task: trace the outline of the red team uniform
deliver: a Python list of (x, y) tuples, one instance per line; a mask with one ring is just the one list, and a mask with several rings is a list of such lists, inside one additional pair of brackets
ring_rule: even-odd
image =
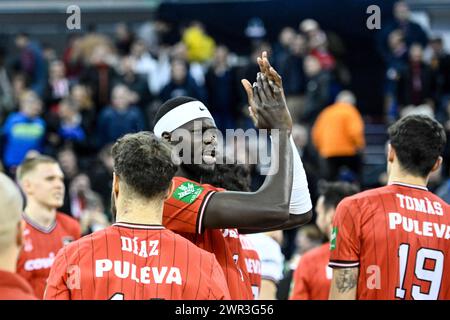
[(192, 300), (197, 299), (206, 300), (229, 299), (230, 297), (223, 273), (213, 254), (200, 249), (187, 240), (162, 226), (146, 225), (123, 223), (116, 223), (112, 226), (84, 237), (80, 240), (67, 246), (58, 254), (48, 280), (48, 285), (45, 295), (45, 299), (101, 299), (126, 300), (137, 299), (141, 300), (154, 299)]
[(65, 245), (75, 240), (79, 239), (81, 235), (81, 231), (79, 223), (74, 219), (63, 213), (57, 213), (54, 223), (46, 230), (36, 225), (25, 215), (23, 215), (23, 222), (25, 226), (23, 231), (24, 245), (19, 255), (17, 267), (17, 273), (27, 280), (34, 290), (35, 294), (39, 299), (43, 298), (45, 288), (50, 269), (59, 250)]
[(357, 299), (450, 299), (450, 226), (449, 205), (423, 187), (395, 183), (388, 186), (367, 191), (344, 199), (338, 206), (334, 219), (330, 248), (331, 252), (329, 265), (334, 268), (345, 267), (359, 267)]
[(240, 235), (240, 239), (245, 258), (244, 258), (246, 265), (246, 269), (248, 273), (254, 298), (256, 301), (259, 297), (261, 286), (262, 277), (261, 264), (260, 257), (250, 238), (244, 235)]
[(330, 254), (330, 243), (326, 243), (307, 252), (301, 257), (293, 276), (294, 285), (290, 299), (291, 300), (328, 300), (332, 276), (332, 269), (328, 266)]
[(163, 217), (163, 225), (186, 238), (199, 247), (214, 254), (217, 260), (223, 269), (230, 293), (231, 299), (246, 300), (252, 300), (253, 296), (250, 279), (246, 269), (245, 256), (240, 242), (238, 230), (234, 229), (203, 229), (202, 221), (205, 210), (212, 195), (223, 190), (207, 184), (200, 184), (182, 177), (175, 177), (173, 180), (175, 189), (171, 197), (165, 201)]

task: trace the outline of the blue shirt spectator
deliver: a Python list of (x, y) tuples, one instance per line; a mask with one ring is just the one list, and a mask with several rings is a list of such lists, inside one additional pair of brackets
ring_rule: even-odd
[(39, 116), (42, 107), (41, 102), (34, 92), (28, 91), (20, 98), (20, 111), (10, 114), (6, 120), (2, 130), (2, 136), (4, 143), (3, 161), (6, 168), (9, 169), (19, 165), (29, 151), (34, 150), (42, 153), (45, 135), (46, 125), (45, 121)]
[(112, 93), (112, 105), (102, 110), (99, 117), (97, 127), (97, 134), (99, 147), (102, 147), (107, 144), (113, 142), (118, 138), (128, 133), (133, 133), (141, 131), (145, 129), (144, 115), (141, 112), (138, 107), (130, 106), (130, 91), (125, 85), (119, 84), (114, 87)]

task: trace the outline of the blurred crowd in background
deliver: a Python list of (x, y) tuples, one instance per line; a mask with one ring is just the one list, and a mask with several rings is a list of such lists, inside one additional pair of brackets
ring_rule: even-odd
[[(294, 122), (293, 136), (306, 170), (313, 202), (317, 199), (317, 187), (321, 179), (350, 181), (366, 188), (361, 179), (365, 141), (365, 121), (359, 110), (357, 97), (348, 89), (353, 79), (344, 61), (346, 49), (342, 39), (330, 30), (323, 30), (316, 20), (307, 19), (299, 22), (298, 29), (287, 27), (281, 30), (277, 43), (269, 43), (259, 36), (252, 37), (252, 56), (238, 56), (210, 36), (206, 27), (196, 20), (174, 31), (164, 21), (154, 20), (134, 28), (118, 22), (113, 36), (99, 33), (92, 26), (88, 32), (69, 34), (64, 52), (59, 52), (24, 33), (16, 35), (15, 42), (20, 55), (11, 56), (7, 48), (0, 48), (0, 93), (1, 169), (13, 178), (17, 167), (24, 159), (38, 152), (53, 156), (58, 160), (65, 175), (66, 197), (62, 211), (80, 220), (85, 235), (111, 224), (110, 206), (112, 171), (111, 144), (125, 133), (152, 130), (156, 109), (163, 101), (178, 96), (191, 96), (204, 102), (210, 110), (220, 130), (254, 127), (247, 113), (247, 98), (239, 80), (246, 78), (253, 81), (258, 70), (255, 58), (266, 50), (273, 65), (281, 75), (287, 100)], [(428, 35), (418, 24), (411, 21), (408, 6), (400, 2), (394, 6), (394, 20), (384, 24), (377, 37), (377, 48), (385, 64), (385, 89), (384, 120), (387, 125), (402, 116), (414, 112), (425, 113), (437, 118), (450, 133), (450, 54), (445, 51), (442, 37)], [(299, 231), (286, 232), (282, 246), (286, 262), (324, 241), (324, 236), (312, 222)], [(444, 167), (432, 180), (429, 187), (448, 202), (450, 198), (449, 145), (444, 156)], [(258, 168), (254, 171), (255, 187), (258, 182)], [(381, 175), (379, 185), (386, 183)]]

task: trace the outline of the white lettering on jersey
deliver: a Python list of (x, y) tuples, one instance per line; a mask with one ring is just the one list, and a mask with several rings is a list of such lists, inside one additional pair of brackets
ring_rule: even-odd
[(24, 270), (29, 271), (38, 270), (51, 268), (55, 259), (55, 254), (52, 252), (50, 252), (49, 256), (44, 258), (31, 259), (26, 261), (24, 265)]
[(147, 245), (147, 240), (143, 240), (139, 241), (137, 237), (132, 238), (121, 236), (121, 241), (122, 245), (121, 250), (127, 252), (129, 252), (142, 257), (146, 258), (150, 256), (157, 256), (159, 253), (158, 247), (159, 245), (159, 240), (150, 240)]
[(434, 201), (433, 202), (426, 197), (420, 199), (397, 193), (396, 196), (399, 202), (400, 207), (407, 210), (415, 211), (428, 214), (435, 215), (443, 216), (443, 209), (441, 203)]
[(394, 231), (397, 227), (401, 228), (406, 232), (410, 233), (414, 233), (421, 236), (442, 238), (447, 240), (450, 239), (450, 226), (444, 224), (434, 223), (426, 221), (422, 222), (408, 217), (403, 216), (399, 213), (392, 212), (388, 214), (389, 216), (389, 228)]
[(112, 261), (108, 259), (103, 259), (101, 260), (96, 260), (95, 265), (95, 275), (98, 279), (104, 277), (106, 272), (112, 271), (116, 277), (123, 279), (129, 279), (139, 283), (148, 284), (152, 283), (157, 284), (173, 284), (182, 285), (182, 279), (180, 269), (176, 267), (170, 267), (164, 266), (160, 268), (156, 267), (150, 267), (146, 266), (138, 269), (137, 266), (127, 261)]

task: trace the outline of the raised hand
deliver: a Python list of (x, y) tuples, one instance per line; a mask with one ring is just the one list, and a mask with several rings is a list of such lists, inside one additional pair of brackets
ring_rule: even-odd
[(283, 90), (281, 77), (270, 64), (267, 58), (267, 53), (263, 52), (262, 56), (258, 57), (257, 61), (261, 71), (257, 75), (257, 81), (252, 86), (248, 80), (241, 80), (248, 97), (250, 115), (256, 127), (267, 129), (286, 129), (291, 130), (292, 126), (292, 120), (286, 104), (286, 100)]

